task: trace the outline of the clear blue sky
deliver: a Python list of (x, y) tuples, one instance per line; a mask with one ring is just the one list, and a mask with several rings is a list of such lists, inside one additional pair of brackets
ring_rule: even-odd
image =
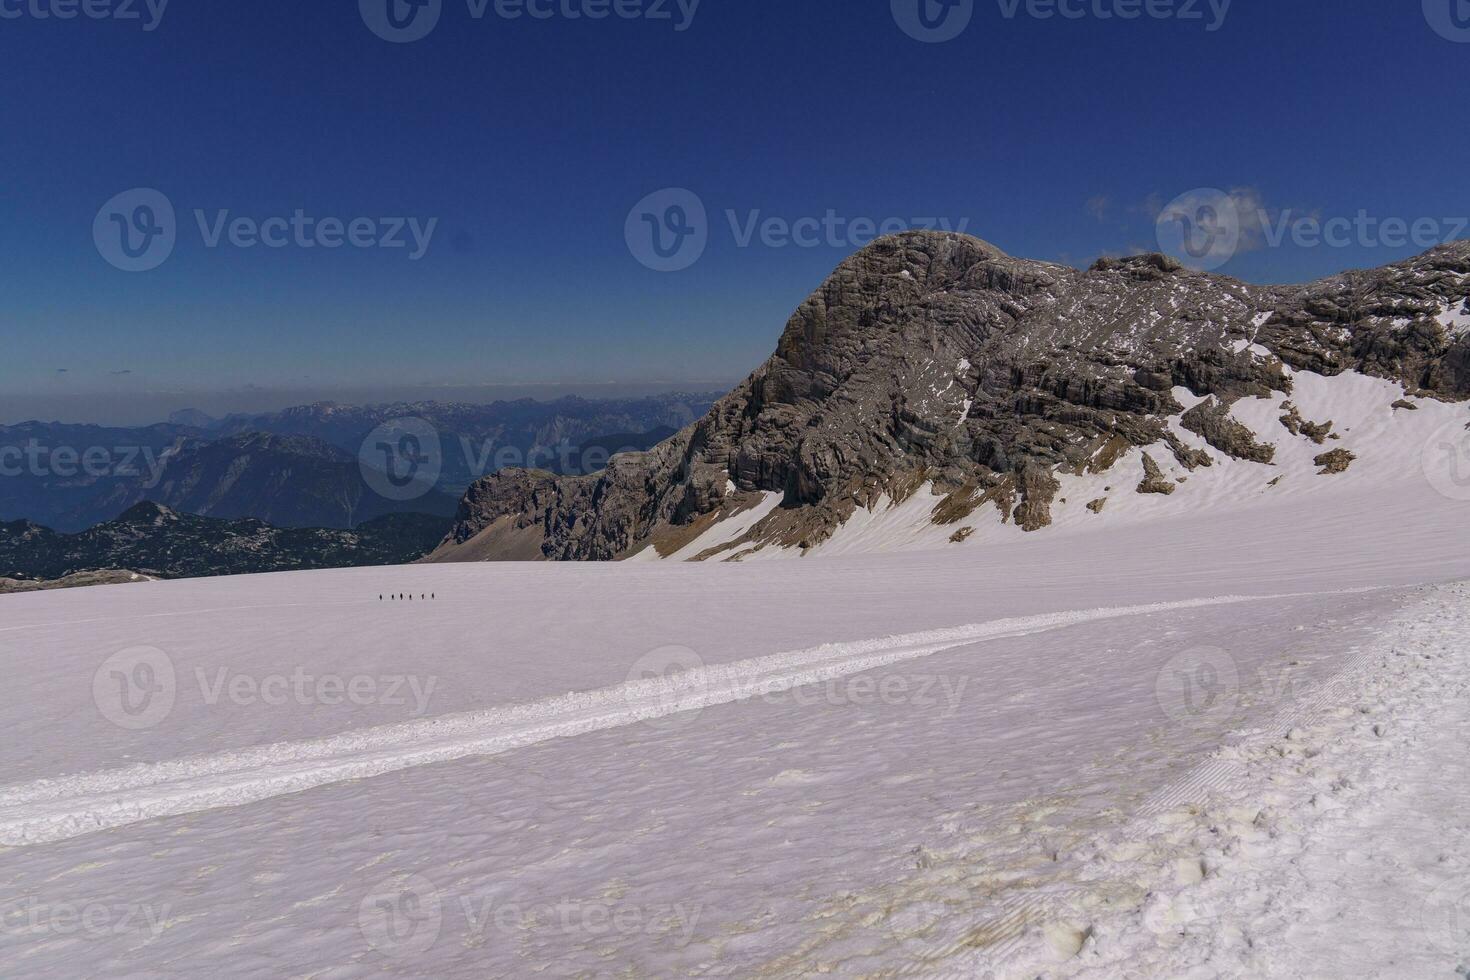
[[(918, 43), (898, 28), (889, 0), (702, 0), (691, 22), (668, 0), (672, 20), (533, 18), (472, 17), (467, 0), (445, 0), (437, 27), (416, 43), (389, 44), (369, 30), (355, 0), (173, 0), (152, 32), (139, 21), (37, 19), (32, 10), (53, 0), (0, 0), (0, 58), (7, 86), (0, 103), (1, 417), (62, 415), (66, 398), (104, 415), (151, 391), (187, 404), (210, 392), (289, 389), (294, 395), (441, 385), (738, 380), (770, 352), (789, 312), (851, 248), (844, 240), (812, 247), (739, 246), (724, 212), (767, 217), (945, 218), (1017, 255), (1085, 265), (1101, 254), (1156, 248), (1153, 214), (1161, 203), (1197, 186), (1238, 190), (1273, 212), (1438, 219), (1470, 214), (1469, 46), (1436, 33), (1419, 1), (1235, 0), (1216, 31), (1208, 0), (1198, 0), (1204, 19), (1098, 19), (1089, 0), (1083, 19), (1005, 17), (1003, 0), (978, 0), (965, 32), (945, 43)], [(261, 220), (302, 210), (312, 217), (440, 219), (423, 259), (392, 249), (206, 248), (193, 209)], [(137, 186), (161, 190), (178, 211), (178, 245), (152, 272), (120, 272), (98, 255), (92, 226), (104, 201)], [(624, 240), (630, 208), (665, 187), (690, 188), (709, 210), (709, 248), (691, 268), (664, 274), (638, 263)], [(1421, 249), (1354, 243), (1347, 247), (1250, 247), (1220, 271), (1257, 281), (1294, 281), (1398, 259)]]

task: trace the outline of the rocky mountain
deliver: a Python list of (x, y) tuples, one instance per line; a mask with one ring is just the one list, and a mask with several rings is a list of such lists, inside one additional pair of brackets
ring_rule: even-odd
[(26, 519), (67, 531), (78, 531), (118, 515), (123, 510), (99, 502), (116, 491), (116, 484), (148, 482), (157, 474), (162, 456), (181, 440), (204, 437), (203, 429), (172, 423), (141, 427), (113, 427), (35, 421), (0, 427), (0, 520)]
[(352, 530), (276, 528), (256, 520), (227, 521), (183, 514), (146, 501), (131, 508), (119, 518), (77, 534), (63, 534), (28, 521), (0, 523), (0, 579), (16, 580), (10, 591), (59, 584), (87, 584), (129, 580), (134, 574), (155, 578), (178, 578), (310, 569), (403, 564), (421, 557), (443, 537), (447, 520), (426, 515), (400, 514), (381, 516)]
[[(1168, 496), (1194, 471), (1219, 459), (1270, 466), (1275, 449), (1233, 416), (1230, 407), (1246, 396), (1281, 398), (1287, 429), (1294, 371), (1333, 376), (1353, 372), (1402, 384), (1402, 397), (1470, 398), (1470, 241), (1443, 246), (1409, 261), (1298, 286), (1258, 286), (1188, 269), (1162, 254), (1100, 261), (1088, 270), (1010, 257), (985, 241), (951, 233), (915, 232), (879, 240), (844, 262), (791, 317), (772, 358), (698, 421), (647, 453), (618, 457), (601, 475), (559, 476), (543, 471), (504, 471), (474, 483), (461, 502), (454, 529), (431, 560), (608, 560), (679, 551), (709, 528), (778, 495), (780, 504), (703, 558), (741, 557), (766, 548), (808, 549), (828, 540), (858, 509), (908, 499), (922, 486), (940, 497), (929, 520), (957, 527), (983, 506), (1030, 532), (1050, 525), (1062, 476), (1106, 472), (1122, 457), (1146, 449), (1138, 492)], [(1348, 462), (1341, 455), (1321, 464), (1325, 474)]]
[(185, 439), (163, 454), (158, 479), (116, 483), (95, 504), (105, 512), (119, 513), (147, 499), (185, 513), (230, 520), (250, 517), (281, 528), (352, 528), (387, 514), (410, 513), (449, 516), (453, 513), (453, 497), (434, 491), (407, 501), (388, 500), (374, 491), (365, 479), (357, 456), (315, 438), (248, 432), (211, 441)]

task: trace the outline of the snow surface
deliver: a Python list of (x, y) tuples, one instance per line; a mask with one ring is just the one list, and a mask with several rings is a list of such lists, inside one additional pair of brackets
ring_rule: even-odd
[(1460, 302), (1454, 302), (1447, 305), (1445, 311), (1436, 318), (1453, 338), (1470, 332), (1470, 307)]
[(1245, 597), (1220, 598), (1022, 617), (854, 643), (839, 643), (719, 665), (692, 665), (675, 675), (631, 680), (615, 687), (579, 692), (515, 707), (433, 717), (416, 722), (354, 731), (326, 739), (273, 745), (44, 780), (10, 788), (0, 795), (0, 844), (19, 845), (50, 842), (148, 819), (256, 801), (320, 786), (433, 763), (494, 754), (542, 742), (756, 698), (941, 653), (984, 640), (1030, 635), (1094, 621), (1261, 600)]
[[(1157, 963), (1142, 976), (1183, 976), (1197, 962), (1222, 975), (1294, 975), (1321, 950), (1352, 962), (1351, 935), (1388, 970), (1351, 976), (1427, 976), (1454, 963), (1423, 937), (1439, 928), (1424, 900), (1468, 871), (1454, 805), (1419, 816), (1435, 834), (1407, 839), (1380, 829), (1431, 789), (1453, 804), (1464, 783), (1466, 665), (1457, 657), (1470, 609), (1462, 587), (1172, 603), (1039, 617), (775, 658), (770, 674), (732, 671), (754, 689), (682, 679), (659, 705), (587, 697), (604, 724), (428, 766), (405, 755), (416, 747), (360, 732), (346, 742), (406, 761), (405, 769), (235, 805), (148, 819), (147, 806), (197, 784), (250, 789), (299, 763), (274, 750), (178, 763), (164, 784), (135, 769), (10, 789), (4, 805), (7, 834), (26, 796), (44, 812), (104, 812), (102, 787), (139, 806), (134, 824), (4, 851), (0, 959), (6, 976), (69, 976), (82, 956), (98, 974), (195, 975), (202, 956), (234, 976), (498, 976), (599, 974), (787, 976), (829, 970), (856, 976), (910, 963), (933, 975), (1114, 975), (1117, 964)], [(1206, 663), (1223, 669), (1219, 707), (1192, 713), (1169, 679)], [(1398, 894), (1332, 887), (1347, 873), (1394, 883)], [(1375, 931), (1350, 932), (1387, 902), (1403, 909)], [(1337, 840), (1359, 841), (1365, 866), (1342, 867)], [(65, 926), (77, 908), (97, 913), (95, 931)], [(810, 666), (838, 682), (789, 687)], [(1414, 877), (1396, 878), (1400, 851), (1419, 862)], [(1438, 733), (1434, 719), (1459, 704), (1456, 725)], [(1067, 959), (1067, 937), (1087, 935)]]
[[(1319, 447), (1284, 430), (1279, 398), (1240, 401), (1232, 413), (1278, 447), (1277, 466), (1227, 461), (1186, 475), (1152, 450), (1180, 491), (1167, 499), (1133, 494), (1143, 468), (1136, 452), (1105, 474), (1065, 478), (1055, 526), (1035, 535), (975, 514), (979, 545), (954, 545), (926, 520), (933, 494), (859, 513), (813, 559), (604, 565), (431, 565), (168, 582), (0, 597), (0, 655), (12, 696), (0, 710), (0, 976), (199, 976), (380, 977), (929, 975), (967, 977), (1452, 977), (1470, 965), (1470, 661), (1470, 528), (1466, 495), (1425, 449), (1463, 428), (1465, 405), (1391, 409), (1402, 390), (1372, 379), (1301, 374), (1291, 398), (1306, 419), (1333, 422), (1342, 439)], [(674, 557), (734, 539), (780, 501), (771, 495)], [(1339, 445), (1360, 457), (1345, 475), (1319, 477), (1313, 457)], [(157, 696), (120, 715), (119, 683)]]

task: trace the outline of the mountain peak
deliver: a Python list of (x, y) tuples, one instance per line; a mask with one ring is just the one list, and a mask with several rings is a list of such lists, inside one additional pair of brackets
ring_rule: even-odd
[(174, 510), (150, 500), (144, 500), (127, 509), (116, 519), (116, 523), (136, 525), (143, 524), (159, 524), (167, 522), (175, 522), (181, 520), (181, 515)]
[(170, 413), (167, 420), (169, 424), (191, 427), (192, 428), (207, 429), (216, 424), (218, 420), (204, 412), (193, 408), (180, 409)]
[(1104, 272), (1121, 271), (1151, 278), (1172, 274), (1184, 270), (1184, 265), (1172, 257), (1161, 253), (1154, 252), (1137, 254), (1123, 257), (1104, 257), (1099, 259), (1090, 267), (1089, 272)]

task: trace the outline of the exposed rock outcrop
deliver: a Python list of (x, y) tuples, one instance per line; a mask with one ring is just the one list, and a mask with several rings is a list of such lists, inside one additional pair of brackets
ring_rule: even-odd
[(1285, 414), (1280, 417), (1281, 424), (1293, 435), (1302, 436), (1311, 440), (1318, 445), (1322, 445), (1332, 433), (1334, 423), (1330, 421), (1323, 423), (1315, 423), (1304, 418), (1295, 404), (1289, 401), (1283, 404)]
[(1026, 531), (1034, 531), (1050, 525), (1052, 521), (1050, 506), (1060, 488), (1060, 483), (1043, 467), (1033, 464), (1023, 470), (1020, 481), (1022, 501), (1015, 509), (1014, 516), (1017, 525)]
[(1356, 458), (1355, 454), (1345, 449), (1336, 449), (1315, 458), (1314, 464), (1323, 468), (1319, 471), (1319, 475), (1334, 475), (1346, 472), (1351, 464)]
[(1235, 458), (1260, 463), (1270, 463), (1274, 460), (1275, 448), (1258, 443), (1251, 429), (1230, 417), (1228, 405), (1216, 399), (1207, 399), (1183, 415), (1180, 422), (1184, 428), (1201, 436), (1214, 448)]
[(1141, 494), (1151, 494), (1170, 495), (1174, 493), (1177, 488), (1176, 484), (1166, 480), (1159, 466), (1148, 453), (1144, 453), (1142, 459), (1145, 475), (1144, 480), (1137, 486), (1137, 492)]

